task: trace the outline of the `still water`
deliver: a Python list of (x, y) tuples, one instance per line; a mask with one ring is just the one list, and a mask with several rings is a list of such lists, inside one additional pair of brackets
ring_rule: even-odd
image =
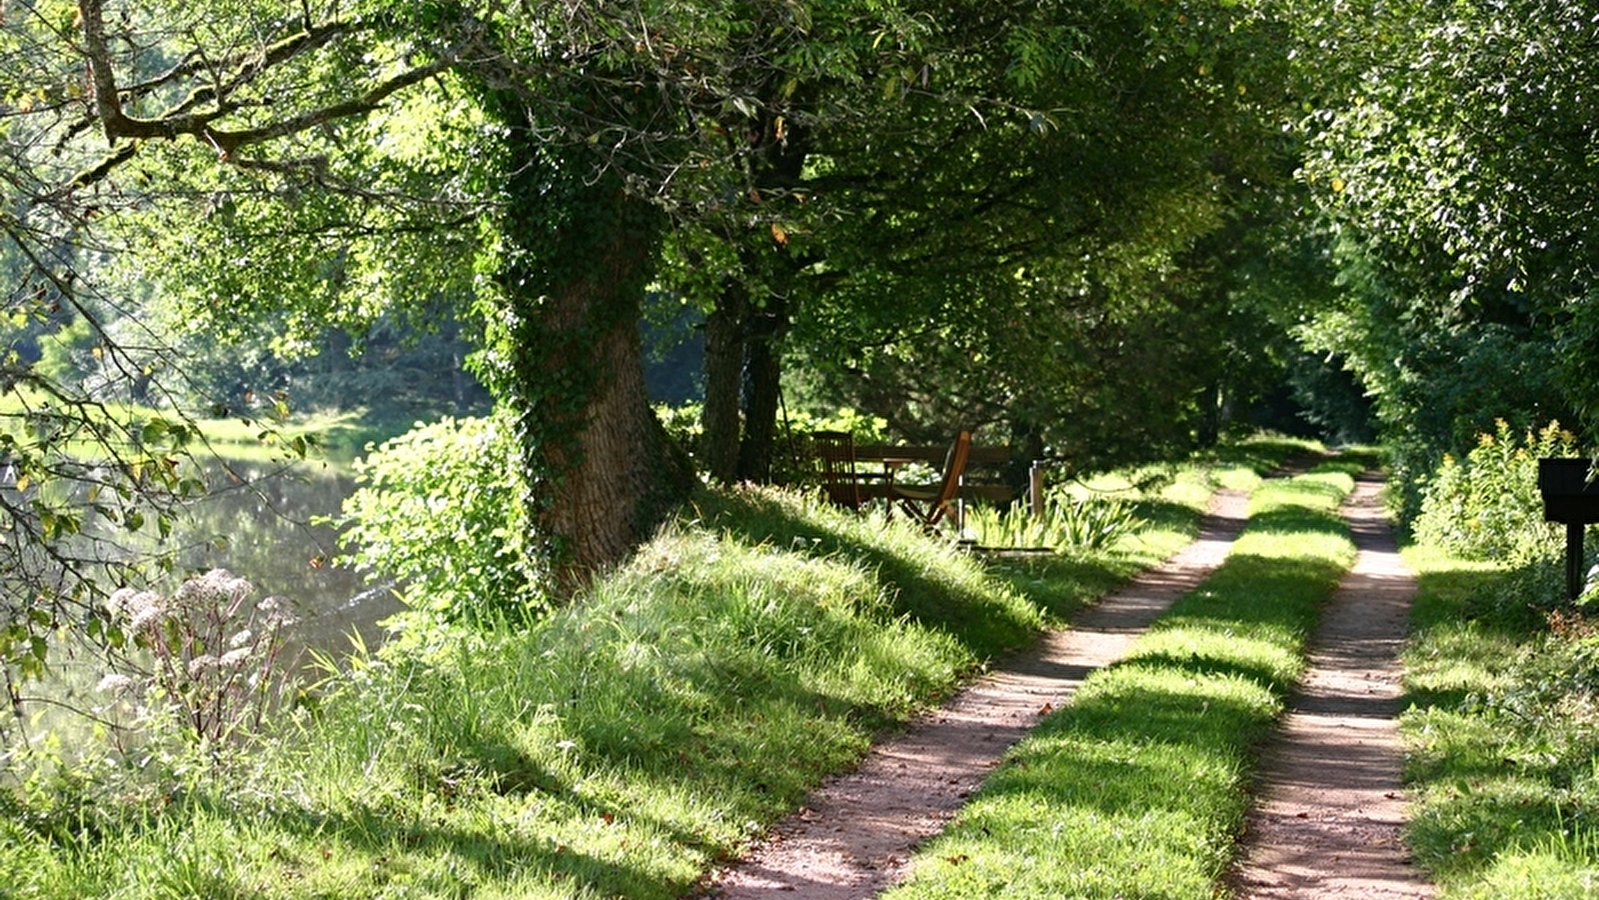
[(388, 586), (367, 584), (354, 569), (337, 562), (341, 552), (335, 528), (325, 521), (334, 516), (355, 485), (348, 473), (330, 465), (227, 462), (208, 466), (209, 494), (193, 506), (181, 527), (190, 550), (183, 561), (197, 572), (220, 567), (253, 583), (257, 599), (273, 595), (289, 600), (300, 619), (295, 635), (302, 644), (337, 653), (348, 646), (350, 634), (357, 631), (370, 648), (382, 639), (378, 622), (400, 609)]
[[(402, 608), (387, 585), (369, 585), (353, 568), (341, 564), (337, 530), (329, 523), (355, 486), (348, 472), (330, 465), (215, 461), (204, 466), (207, 494), (181, 511), (170, 538), (173, 546), (185, 548), (180, 557), (184, 575), (222, 567), (254, 585), (253, 603), (270, 596), (286, 599), (298, 619), (289, 636), (289, 651), (305, 662), (309, 661), (295, 651), (314, 648), (336, 658), (346, 655), (356, 634), (367, 648), (376, 648), (386, 633), (379, 623)], [(107, 702), (95, 686), (109, 670), (96, 652), (68, 640), (51, 648), (49, 673), (41, 680), (10, 684), (16, 701), (0, 714), (0, 777), (6, 772), (7, 747), (20, 735), (52, 733), (83, 736), (90, 720), (76, 714)], [(169, 594), (177, 580), (156, 589)]]

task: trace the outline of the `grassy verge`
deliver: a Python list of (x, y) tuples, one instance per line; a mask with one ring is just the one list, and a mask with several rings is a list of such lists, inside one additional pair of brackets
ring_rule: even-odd
[(709, 868), (798, 804), (822, 777), (856, 761), (874, 738), (945, 696), (965, 676), (1135, 569), (1167, 553), (1192, 533), (1210, 482), (1252, 479), (1275, 463), (1265, 452), (1247, 465), (1194, 470), (1145, 500), (1156, 528), (1114, 552), (999, 573), (908, 528), (852, 517), (778, 492), (711, 494), (582, 602), (524, 630), (461, 636), (427, 659), (365, 658), (260, 744), (215, 764), (155, 742), (132, 752), (68, 756), (0, 794), (0, 897), (408, 898), (679, 897)]
[(911, 879), (888, 895), (896, 899), (990, 896), (1013, 898), (1111, 897), (1213, 898), (1246, 808), (1246, 788), (1253, 750), (1275, 721), (1303, 666), (1303, 645), (1324, 601), (1354, 555), (1335, 506), (1353, 485), (1349, 471), (1330, 466), (1288, 482), (1268, 482), (1252, 498), (1250, 523), (1227, 562), (1202, 588), (1180, 600), (1135, 647), (1127, 660), (1090, 675), (1070, 706), (1048, 718), (1011, 753), (951, 828), (916, 857)]
[[(1539, 616), (1526, 613), (1526, 576), (1503, 566), (1455, 561), (1430, 548), (1412, 547), (1406, 556), (1421, 578), (1413, 615), (1415, 635), (1406, 655), (1406, 687), (1411, 707), (1402, 720), (1414, 807), (1409, 839), (1419, 863), (1433, 874), (1445, 897), (1517, 900), (1599, 896), (1599, 707), (1594, 698), (1599, 679), (1592, 631), (1551, 635)], [(1558, 573), (1558, 561), (1540, 566)]]

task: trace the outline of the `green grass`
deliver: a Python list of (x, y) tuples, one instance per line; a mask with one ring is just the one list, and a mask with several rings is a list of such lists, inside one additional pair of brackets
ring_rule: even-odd
[(1594, 711), (1570, 673), (1558, 661), (1566, 651), (1560, 639), (1547, 636), (1536, 618), (1492, 598), (1517, 594), (1524, 579), (1500, 565), (1456, 561), (1431, 548), (1412, 547), (1406, 557), (1421, 579), (1413, 614), (1414, 638), (1405, 656), (1409, 709), (1402, 718), (1414, 812), (1408, 836), (1418, 862), (1436, 878), (1445, 898), (1551, 898), (1599, 896), (1599, 760)]
[[(365, 452), (368, 445), (379, 443), (411, 428), (413, 421), (366, 410), (354, 410), (336, 413), (296, 413), (279, 422), (271, 411), (263, 409), (247, 418), (192, 416), (125, 402), (85, 405), (74, 414), (86, 417), (99, 433), (95, 438), (85, 432), (57, 450), (94, 458), (127, 449), (120, 445), (130, 440), (124, 429), (155, 420), (195, 428), (194, 438), (184, 443), (185, 449), (199, 456), (214, 454), (232, 461), (262, 462), (304, 456), (321, 458), (344, 465)], [(45, 407), (60, 408), (60, 402), (52, 402), (38, 393), (18, 390), (0, 397), (0, 424)]]
[[(457, 636), (426, 660), (366, 656), (281, 726), (276, 738), (216, 769), (181, 753), (85, 754), (0, 796), (0, 898), (406, 898), (680, 897), (711, 868), (797, 806), (824, 776), (851, 766), (877, 738), (948, 695), (962, 680), (1191, 536), (1210, 484), (1219, 479), (1255, 479), (1250, 463), (1188, 473), (1139, 502), (1159, 506), (1158, 527), (1103, 553), (997, 569), (901, 524), (858, 518), (776, 491), (709, 493), (583, 601), (526, 630)], [(1161, 679), (1142, 696), (1151, 717), (1183, 725), (1167, 697), (1192, 678), (1216, 684), (1217, 705), (1255, 702), (1233, 694), (1236, 676), (1196, 672)], [(1196, 621), (1186, 647), (1225, 643)]]
[(1353, 485), (1347, 471), (1325, 469), (1287, 483), (1269, 482), (1254, 493), (1249, 526), (1226, 563), (1203, 587), (1178, 601), (1124, 661), (1090, 675), (1069, 706), (1048, 718), (1012, 752), (950, 829), (917, 855), (910, 880), (888, 893), (893, 900), (990, 896), (1013, 898), (1214, 897), (1243, 817), (1253, 750), (1275, 722), (1286, 694), (1303, 668), (1304, 640), (1354, 552), (1335, 506)]

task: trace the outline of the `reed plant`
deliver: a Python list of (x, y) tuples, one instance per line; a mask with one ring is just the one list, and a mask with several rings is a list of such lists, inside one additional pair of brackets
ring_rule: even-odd
[(991, 506), (974, 506), (965, 517), (965, 527), (975, 542), (983, 547), (1041, 549), (1067, 553), (1075, 549), (1100, 550), (1115, 544), (1122, 536), (1135, 532), (1143, 523), (1137, 517), (1133, 503), (1115, 497), (1080, 499), (1056, 494), (1046, 500), (1041, 512), (1033, 512), (1020, 502), (1003, 509)]

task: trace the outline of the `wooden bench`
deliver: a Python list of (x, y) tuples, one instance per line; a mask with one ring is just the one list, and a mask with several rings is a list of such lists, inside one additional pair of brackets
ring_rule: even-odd
[[(926, 464), (936, 473), (941, 471), (949, 445), (911, 445), (859, 444), (853, 449), (857, 468), (881, 467), (882, 476), (867, 472), (874, 480), (860, 484), (861, 497), (868, 499), (880, 499), (888, 496), (893, 475), (900, 469), (911, 464)], [(1018, 499), (1017, 488), (1001, 480), (1001, 472), (1011, 461), (1011, 449), (1006, 446), (987, 446), (973, 444), (970, 449), (965, 471), (957, 496), (962, 501), (984, 501), (1004, 506)], [(1027, 497), (1030, 506), (1035, 512), (1041, 510), (1043, 503), (1043, 463), (1035, 460), (1030, 467)]]

